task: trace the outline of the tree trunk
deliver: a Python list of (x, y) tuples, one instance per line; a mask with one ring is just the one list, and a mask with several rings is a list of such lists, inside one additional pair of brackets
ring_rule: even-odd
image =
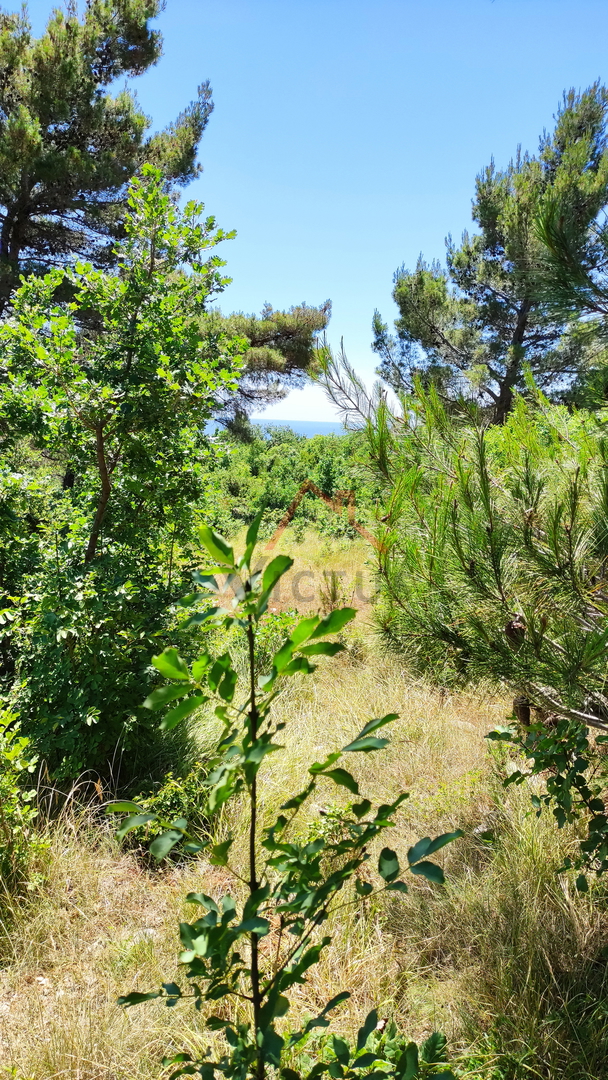
[(510, 350), (510, 360), (507, 366), (505, 376), (500, 385), (499, 393), (494, 412), (494, 423), (503, 424), (513, 405), (514, 395), (514, 389), (518, 379), (525, 354), (525, 349), (523, 344), (527, 327), (527, 321), (532, 305), (530, 300), (525, 299), (521, 303), (518, 313), (517, 322), (513, 333)]
[(91, 562), (95, 555), (99, 537), (111, 491), (110, 473), (108, 469), (105, 454), (105, 449), (103, 429), (103, 424), (99, 423), (96, 427), (96, 440), (97, 460), (101, 484), (101, 492), (85, 556), (85, 564)]

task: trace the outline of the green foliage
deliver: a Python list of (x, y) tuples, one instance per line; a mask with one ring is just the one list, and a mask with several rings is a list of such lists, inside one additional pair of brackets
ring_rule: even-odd
[(26, 789), (23, 784), (35, 770), (37, 759), (32, 753), (30, 740), (21, 734), (16, 714), (3, 710), (0, 715), (0, 885), (5, 893), (17, 890), (28, 885), (31, 866), (47, 847), (45, 841), (36, 831), (37, 810), (34, 802), (36, 794), (35, 789)]
[[(63, 484), (39, 471), (34, 482), (10, 471), (5, 475), (3, 608), (10, 623), (4, 638), (4, 686), (56, 778), (71, 778), (87, 767), (107, 771), (122, 752), (131, 748), (131, 734), (141, 720), (140, 692), (154, 647), (153, 636), (167, 627), (167, 602), (178, 587), (184, 556), (194, 539), (196, 500), (205, 487), (205, 463), (211, 451), (203, 429), (220, 392), (237, 386), (242, 343), (205, 326), (206, 301), (226, 285), (218, 256), (207, 252), (227, 236), (191, 202), (180, 213), (166, 193), (159, 171), (146, 166), (143, 178), (131, 184), (125, 238), (114, 250), (121, 271), (109, 274), (88, 264), (27, 279), (15, 296), (13, 313), (0, 330), (3, 346), (3, 410), (15, 446), (5, 456), (16, 456), (25, 440), (32, 455), (63, 464)], [(73, 299), (60, 303), (56, 289), (68, 281)]]
[(75, 4), (53, 10), (43, 36), (34, 39), (26, 12), (0, 15), (0, 64), (3, 74), (0, 102), (0, 210), (2, 225), (0, 241), (0, 310), (5, 306), (11, 290), (18, 285), (19, 273), (45, 272), (71, 258), (92, 259), (99, 265), (114, 260), (113, 243), (122, 226), (128, 180), (147, 161), (158, 165), (168, 181), (182, 185), (197, 175), (196, 151), (212, 108), (209, 84), (200, 86), (197, 98), (165, 130), (145, 139), (149, 122), (132, 92), (124, 86), (113, 98), (107, 88), (126, 77), (140, 75), (157, 62), (161, 54), (162, 36), (148, 25), (162, 11), (160, 0), (92, 0), (79, 20)]
[(436, 262), (429, 265), (421, 256), (413, 272), (403, 267), (396, 272), (393, 296), (398, 306), (397, 340), (393, 340), (377, 312), (374, 319), (374, 347), (382, 359), (379, 372), (395, 389), (410, 389), (415, 374), (438, 384), (453, 397), (463, 392), (488, 406), (495, 421), (502, 422), (512, 406), (514, 391), (524, 387), (524, 366), (529, 364), (541, 389), (557, 391), (568, 385), (586, 363), (590, 353), (590, 336), (570, 324), (571, 311), (557, 310), (539, 284), (545, 273), (545, 259), (535, 223), (540, 211), (558, 199), (561, 218), (571, 233), (582, 239), (608, 201), (608, 152), (606, 144), (607, 91), (598, 82), (581, 94), (570, 90), (558, 111), (554, 133), (542, 137), (537, 157), (519, 154), (504, 171), (497, 170), (493, 163), (478, 176), (472, 215), (480, 231), (472, 236), (465, 232), (459, 247), (448, 237), (446, 270)]
[[(214, 436), (215, 455), (211, 462), (207, 490), (201, 502), (201, 511), (214, 526), (230, 535), (251, 521), (260, 508), (266, 510), (262, 526), (264, 536), (270, 537), (308, 479), (330, 498), (339, 500), (338, 492), (353, 492), (356, 520), (365, 523), (372, 518), (374, 501), (380, 490), (366, 472), (359, 433), (354, 432), (341, 435), (317, 435), (309, 439), (285, 429), (251, 425), (251, 442), (238, 441), (230, 431)], [(322, 536), (352, 539), (357, 535), (349, 522), (348, 494), (342, 495), (342, 509), (338, 514), (312, 492), (307, 492), (294, 510), (293, 521), (295, 529), (313, 528)]]
[(396, 419), (384, 416), (369, 425), (369, 450), (385, 483), (385, 508), (379, 563), (381, 599), (377, 617), (387, 641), (398, 650), (412, 670), (444, 686), (483, 684), (515, 695), (516, 721), (491, 736), (513, 743), (528, 758), (529, 768), (514, 772), (507, 782), (520, 783), (531, 773), (546, 777), (544, 790), (533, 798), (537, 810), (548, 804), (560, 826), (578, 819), (587, 824), (578, 854), (565, 864), (603, 872), (608, 869), (608, 820), (605, 807), (607, 773), (601, 735), (595, 741), (587, 731), (608, 732), (608, 700), (604, 691), (608, 675), (606, 487), (606, 417), (569, 412), (551, 404), (529, 385), (534, 404), (519, 399), (504, 428), (488, 428), (473, 408), (447, 411), (432, 388), (406, 400), (404, 415)]
[[(375, 752), (385, 747), (389, 739), (376, 735), (396, 719), (395, 713), (370, 720), (355, 739), (320, 762), (310, 762), (308, 784), (300, 791), (288, 793), (273, 824), (265, 826), (259, 821), (259, 771), (267, 755), (282, 751), (277, 738), (286, 724), (273, 721), (272, 705), (284, 679), (295, 674), (309, 675), (316, 669), (311, 657), (336, 655), (344, 646), (334, 638), (356, 614), (349, 607), (298, 621), (270, 660), (265, 675), (256, 675), (257, 638), (273, 587), (293, 562), (280, 554), (260, 571), (254, 571), (256, 543), (262, 519), (258, 514), (247, 533), (245, 553), (237, 559), (231, 546), (210, 528), (201, 532), (212, 566), (193, 576), (198, 589), (182, 603), (193, 610), (186, 623), (195, 627), (211, 620), (244, 635), (250, 660), (243, 690), (229, 651), (215, 658), (206, 650), (190, 665), (171, 647), (153, 659), (154, 666), (169, 682), (150, 694), (144, 705), (154, 711), (170, 707), (163, 720), (164, 727), (175, 725), (210, 701), (223, 728), (206, 782), (206, 815), (211, 825), (228, 801), (239, 797), (248, 809), (248, 866), (245, 878), (231, 863), (232, 836), (216, 844), (212, 837), (196, 838), (183, 817), (161, 822), (166, 830), (152, 843), (151, 852), (160, 859), (181, 843), (189, 853), (205, 850), (211, 863), (224, 868), (235, 880), (236, 893), (217, 900), (203, 893), (190, 893), (186, 899), (198, 909), (193, 921), (180, 924), (181, 957), (190, 986), (188, 990), (171, 981), (155, 992), (132, 992), (119, 1000), (127, 1007), (157, 998), (172, 1006), (189, 997), (197, 1009), (231, 1001), (234, 1016), (207, 1014), (207, 1028), (223, 1035), (225, 1051), (218, 1061), (183, 1053), (165, 1061), (173, 1075), (255, 1077), (259, 1080), (278, 1068), (285, 1080), (306, 1076), (354, 1077), (369, 1074), (406, 1080), (433, 1075), (454, 1078), (445, 1066), (445, 1041), (436, 1034), (421, 1047), (400, 1039), (392, 1028), (385, 1038), (377, 1038), (378, 1015), (372, 1010), (359, 1032), (355, 1046), (332, 1034), (311, 1069), (297, 1056), (312, 1031), (330, 1027), (329, 1014), (350, 996), (346, 991), (337, 995), (299, 1031), (288, 1031), (283, 1020), (290, 1008), (290, 990), (302, 983), (332, 939), (320, 929), (339, 902), (350, 904), (377, 893), (408, 891), (396, 853), (386, 846), (379, 852), (375, 887), (357, 873), (371, 859), (370, 846), (391, 824), (407, 793), (379, 807), (360, 795), (357, 779), (338, 762), (346, 755)], [(296, 834), (294, 820), (320, 787), (329, 782), (357, 796), (335, 818), (332, 829), (318, 829), (314, 839)], [(426, 837), (408, 850), (408, 870), (438, 884), (444, 881), (441, 868), (426, 857), (463, 834), (455, 832), (433, 839)], [(123, 836), (154, 818), (140, 804), (119, 802), (108, 810), (129, 813), (118, 833)], [(229, 608), (214, 573), (229, 574), (237, 593)], [(271, 935), (271, 949), (262, 941)]]
[(215, 313), (218, 328), (231, 336), (237, 336), (245, 341), (244, 364), (245, 374), (239, 384), (238, 393), (228, 400), (223, 411), (223, 422), (243, 441), (252, 442), (256, 436), (247, 418), (253, 410), (285, 397), (290, 387), (301, 386), (307, 373), (314, 372), (317, 336), (328, 326), (331, 310), (330, 300), (318, 307), (302, 304), (285, 311), (275, 311), (269, 303), (265, 305), (259, 317), (237, 313), (223, 317), (219, 311)]

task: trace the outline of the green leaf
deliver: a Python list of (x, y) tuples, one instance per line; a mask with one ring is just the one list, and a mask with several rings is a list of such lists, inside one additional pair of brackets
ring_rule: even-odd
[(443, 1064), (446, 1060), (446, 1054), (447, 1038), (443, 1033), (435, 1031), (423, 1042), (420, 1048), (420, 1056), (422, 1061), (428, 1064)]
[(144, 825), (153, 820), (157, 820), (157, 814), (150, 812), (132, 815), (123, 821), (116, 834), (117, 838), (121, 839), (134, 829)]
[(140, 813), (140, 808), (136, 803), (128, 801), (122, 801), (109, 804), (106, 807), (106, 813)]
[(230, 616), (231, 612), (226, 608), (216, 606), (205, 610), (204, 612), (198, 612), (193, 614), (182, 624), (184, 628), (188, 628), (194, 626), (202, 625), (211, 619), (224, 616)]
[(342, 752), (368, 752), (385, 748), (390, 743), (388, 739), (367, 736), (365, 737), (359, 737), (351, 743), (342, 748)]
[(257, 542), (260, 525), (264, 514), (264, 508), (254, 518), (247, 531), (245, 543), (246, 547), (242, 561), (245, 566), (250, 567), (251, 559)]
[(576, 887), (579, 892), (583, 893), (587, 893), (589, 890), (588, 882), (586, 877), (583, 873), (576, 878)]
[(223, 842), (212, 847), (209, 860), (212, 865), (227, 866), (228, 854), (234, 840), (231, 838)]
[(332, 1049), (338, 1060), (344, 1065), (348, 1065), (350, 1058), (350, 1048), (348, 1043), (344, 1040), (334, 1035), (332, 1038)]
[(425, 837), (420, 840), (408, 850), (408, 863), (411, 864), (417, 862), (426, 855), (432, 842), (430, 837)]
[(294, 627), (290, 633), (290, 640), (294, 646), (299, 646), (310, 637), (320, 620), (316, 615), (302, 620)]
[(183, 832), (175, 830), (170, 830), (155, 838), (149, 848), (150, 852), (157, 861), (162, 860), (183, 837)]
[(302, 655), (308, 656), (313, 655), (320, 655), (335, 656), (340, 652), (345, 650), (345, 645), (337, 642), (319, 642), (311, 645), (303, 646), (300, 651)]
[(397, 1061), (395, 1068), (395, 1077), (399, 1080), (416, 1080), (419, 1071), (418, 1048), (415, 1043), (410, 1042)]
[(315, 775), (322, 773), (330, 766), (340, 758), (340, 752), (334, 752), (329, 754), (326, 760), (322, 763), (316, 762), (311, 765), (308, 770), (310, 774)]
[(453, 841), (464, 836), (464, 832), (459, 829), (458, 830), (440, 835), (435, 838), (425, 852), (426, 856), (432, 854)]
[[(365, 1046), (370, 1034), (375, 1030), (378, 1023), (378, 1014), (376, 1009), (369, 1012), (361, 1028), (359, 1029), (357, 1037), (357, 1051), (361, 1051)], [(360, 1062), (357, 1067), (361, 1067)]]
[(355, 890), (359, 896), (364, 897), (368, 896), (373, 890), (372, 885), (368, 882), (362, 881), (358, 878), (355, 878)]
[(331, 635), (337, 633), (348, 623), (356, 617), (357, 611), (353, 608), (345, 607), (331, 612), (324, 618), (319, 623), (317, 627), (310, 636), (313, 638)]
[(423, 876), (429, 881), (440, 884), (445, 883), (445, 877), (442, 869), (436, 864), (427, 861), (423, 861), (409, 867), (410, 871), (414, 874)]
[(359, 794), (359, 788), (357, 782), (349, 772), (342, 768), (337, 768), (335, 769), (325, 771), (322, 775), (329, 777), (337, 784), (346, 788), (353, 793), (357, 795)]
[(367, 723), (359, 734), (358, 738), (369, 735), (374, 731), (399, 718), (399, 714), (391, 713), (379, 718), (372, 719)]
[(393, 891), (398, 892), (404, 894), (408, 894), (408, 888), (404, 881), (394, 881), (386, 886), (385, 891)]
[(398, 858), (395, 852), (386, 847), (382, 849), (379, 857), (378, 868), (381, 877), (387, 882), (391, 882), (398, 876), (400, 869)]
[(143, 702), (143, 707), (152, 710), (158, 710), (170, 701), (185, 696), (190, 691), (190, 686), (170, 684), (154, 690)]
[(270, 928), (270, 924), (268, 920), (259, 916), (254, 916), (243, 921), (234, 929), (237, 931), (249, 933), (254, 933), (259, 936), (264, 936), (269, 933)]
[(262, 580), (262, 594), (269, 594), (272, 590), (280, 578), (290, 569), (293, 564), (293, 559), (283, 555), (278, 555), (264, 569)]
[(190, 892), (185, 897), (186, 902), (195, 903), (208, 909), (219, 913), (219, 908), (216, 902), (210, 897), (205, 894)]
[(164, 650), (160, 655), (152, 657), (152, 664), (164, 677), (172, 679), (185, 680), (190, 680), (190, 674), (187, 666), (183, 660), (178, 654), (176, 649), (169, 647)]
[(161, 997), (162, 995), (160, 991), (155, 992), (143, 993), (134, 992), (118, 998), (117, 1003), (126, 1007), (128, 1007)]
[(195, 582), (203, 588), (210, 592), (219, 593), (220, 589), (219, 585), (216, 579), (213, 575), (203, 573), (199, 571), (194, 571), (191, 576)]
[(169, 712), (163, 719), (160, 726), (162, 730), (171, 730), (186, 717), (193, 713), (197, 709), (207, 702), (210, 699), (200, 694), (189, 697)]
[(234, 553), (232, 548), (222, 536), (206, 525), (200, 525), (198, 532), (199, 538), (213, 559), (221, 565), (226, 566), (234, 570), (235, 568)]

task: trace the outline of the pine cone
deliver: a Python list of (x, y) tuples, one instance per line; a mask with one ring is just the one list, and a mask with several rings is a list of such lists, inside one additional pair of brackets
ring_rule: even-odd
[(504, 631), (511, 648), (516, 650), (520, 648), (524, 641), (526, 630), (526, 623), (523, 615), (518, 614), (506, 624)]

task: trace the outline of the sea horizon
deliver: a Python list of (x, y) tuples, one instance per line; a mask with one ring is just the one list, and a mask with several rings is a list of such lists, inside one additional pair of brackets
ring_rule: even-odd
[[(262, 428), (287, 428), (304, 437), (310, 438), (316, 435), (344, 435), (346, 430), (340, 421), (291, 420), (273, 419), (266, 419), (262, 417), (252, 417), (250, 421), (252, 425)], [(209, 421), (206, 427), (207, 431), (214, 432), (223, 427), (216, 421)]]

